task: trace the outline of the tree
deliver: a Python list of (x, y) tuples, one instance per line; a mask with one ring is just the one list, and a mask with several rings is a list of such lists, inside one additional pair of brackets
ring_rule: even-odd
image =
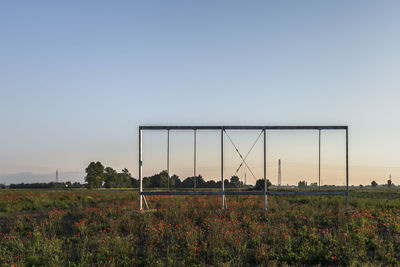
[(150, 187), (154, 188), (161, 187), (166, 187), (168, 186), (168, 182), (169, 176), (167, 172), (167, 171), (164, 170), (158, 174), (152, 175), (154, 176), (149, 177), (150, 179)]
[(236, 188), (240, 187), (240, 181), (238, 176), (232, 176), (230, 180), (231, 186)]
[(217, 186), (216, 182), (214, 180), (210, 180), (206, 182), (205, 185), (206, 188), (216, 188)]
[(124, 168), (121, 173), (118, 173), (117, 182), (118, 187), (121, 188), (128, 188), (132, 187), (132, 178), (130, 173), (127, 168)]
[(229, 188), (230, 187), (230, 183), (228, 179), (224, 179), (224, 188)]
[(114, 169), (110, 167), (106, 167), (105, 170), (105, 182), (104, 186), (107, 188), (128, 188), (139, 185), (136, 179), (132, 178), (130, 173), (129, 173), (128, 169), (124, 168), (121, 173), (117, 173)]
[(91, 162), (86, 169), (86, 175), (85, 180), (88, 184), (89, 189), (101, 187), (104, 181), (105, 177), (104, 171), (104, 167), (99, 161), (97, 162)]
[(207, 187), (206, 186), (206, 182), (200, 173), (198, 176), (194, 177), (194, 178), (196, 181), (196, 187), (201, 188)]
[(170, 183), (171, 187), (180, 187), (181, 182), (179, 178), (180, 177), (175, 174), (171, 176), (170, 179)]
[(303, 188), (307, 187), (307, 182), (305, 181), (299, 181), (298, 184), (298, 188)]
[(135, 177), (130, 177), (132, 187), (134, 188), (138, 188), (139, 187), (139, 183), (138, 179), (133, 178)]
[[(143, 188), (147, 188), (151, 187), (151, 182), (150, 177), (144, 177), (142, 180), (142, 184)], [(138, 183), (138, 188), (139, 186), (139, 181)]]
[(376, 181), (372, 181), (371, 184), (372, 187), (376, 187), (378, 185)]
[(160, 181), (160, 187), (168, 187), (168, 183), (170, 182), (169, 180), (170, 178), (168, 172), (165, 170), (163, 171), (158, 174), (160, 178), (159, 177)]
[[(260, 190), (264, 190), (264, 179), (258, 179), (256, 182), (255, 189)], [(267, 180), (267, 188), (271, 186), (272, 184), (269, 180), (268, 178)]]
[(183, 188), (194, 188), (194, 178), (192, 177), (187, 177), (187, 178), (183, 180), (180, 184), (180, 187)]
[(117, 184), (118, 174), (114, 169), (110, 167), (106, 167), (105, 170), (105, 184), (104, 184), (106, 188), (113, 188), (118, 186), (116, 186)]

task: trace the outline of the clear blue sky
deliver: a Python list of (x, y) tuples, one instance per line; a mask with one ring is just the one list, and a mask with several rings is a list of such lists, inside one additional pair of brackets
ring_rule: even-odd
[[(395, 183), (400, 184), (400, 72), (400, 1), (135, 1), (70, 1), (66, 2), (42, 1), (1, 1), (0, 6), (0, 174), (23, 172), (48, 173), (58, 168), (62, 171), (82, 171), (90, 161), (98, 160), (117, 169), (126, 167), (137, 175), (137, 127), (141, 124), (234, 124), (242, 125), (346, 124), (350, 126), (350, 176), (352, 184), (369, 183), (372, 178), (383, 184), (391, 172)], [(296, 137), (300, 144), (284, 148), (271, 156), (271, 177), (276, 176), (276, 159), (286, 153), (292, 157), (283, 158), (289, 183), (296, 182), (295, 166), (302, 163), (302, 148), (307, 149), (301, 135)], [(245, 151), (253, 142), (237, 136)], [(287, 144), (283, 133), (275, 144)], [(324, 173), (331, 176), (330, 184), (335, 180), (332, 169)], [(296, 160), (290, 149), (298, 150), (299, 156)], [(315, 174), (315, 165), (312, 174), (301, 174), (305, 179)], [(157, 169), (162, 158), (149, 168)], [(337, 178), (337, 184), (343, 184), (343, 175)], [(331, 162), (342, 162), (344, 158), (336, 157)], [(338, 148), (332, 143), (326, 142), (327, 147)], [(161, 153), (154, 148), (154, 154)]]

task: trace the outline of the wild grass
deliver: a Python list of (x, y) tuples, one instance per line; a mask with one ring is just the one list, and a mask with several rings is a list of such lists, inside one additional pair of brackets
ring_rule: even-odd
[(138, 214), (134, 212), (138, 206), (137, 192), (126, 190), (0, 190), (0, 262), (4, 265), (86, 266), (91, 265), (119, 266), (188, 265), (244, 266), (251, 265), (400, 265), (400, 207), (399, 192), (395, 190), (356, 191), (351, 193), (350, 213), (345, 210), (345, 200), (343, 196), (269, 196), (269, 211), (261, 212), (263, 205), (262, 196), (227, 196), (228, 209), (221, 211), (219, 196), (153, 196), (148, 198), (152, 208), (157, 208), (156, 212)]

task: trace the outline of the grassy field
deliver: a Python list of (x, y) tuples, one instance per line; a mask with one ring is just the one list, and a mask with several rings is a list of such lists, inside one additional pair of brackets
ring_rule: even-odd
[(218, 266), (245, 265), (357, 265), (400, 265), (400, 193), (395, 190), (352, 191), (350, 201), (351, 211), (346, 213), (344, 196), (311, 196), (269, 197), (269, 210), (265, 213), (260, 211), (263, 206), (262, 196), (241, 197), (233, 196), (228, 197), (228, 210), (221, 210), (219, 197), (203, 196), (149, 197), (150, 205), (158, 211), (141, 214), (133, 212), (138, 206), (138, 193), (126, 190), (0, 190), (0, 262), (6, 266), (38, 265), (73, 266), (102, 265), (106, 266), (137, 265), (151, 266), (156, 265), (214, 265)]

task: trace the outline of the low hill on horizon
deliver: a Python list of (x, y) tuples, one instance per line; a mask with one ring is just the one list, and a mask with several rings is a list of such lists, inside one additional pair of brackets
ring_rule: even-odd
[[(11, 184), (26, 183), (49, 182), (56, 181), (56, 176), (55, 172), (51, 173), (44, 174), (40, 174), (29, 172), (20, 172), (22, 173), (8, 174), (0, 174), (0, 184), (4, 184), (8, 185)], [(59, 172), (59, 182), (67, 182), (67, 181), (84, 183), (85, 172)]]

